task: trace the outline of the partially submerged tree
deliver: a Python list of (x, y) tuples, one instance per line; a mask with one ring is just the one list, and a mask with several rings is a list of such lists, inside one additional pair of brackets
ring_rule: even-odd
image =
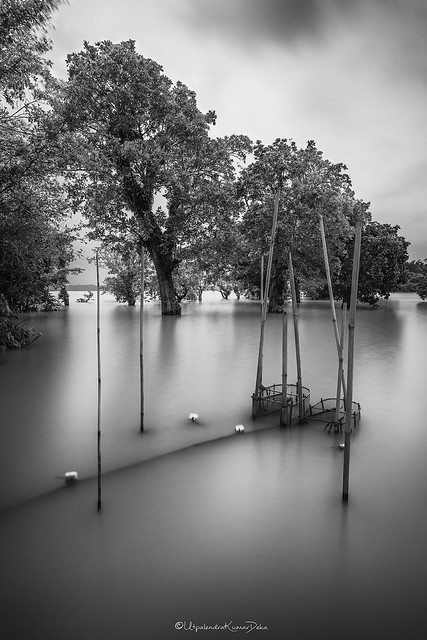
[(83, 151), (72, 166), (83, 171), (73, 176), (79, 180), (79, 191), (83, 190), (82, 205), (93, 236), (107, 243), (109, 236), (119, 233), (130, 233), (147, 249), (156, 270), (163, 314), (175, 315), (180, 313), (179, 295), (175, 288), (173, 275), (181, 259), (180, 252), (182, 245), (196, 242), (202, 229), (206, 234), (218, 213), (218, 204), (224, 196), (224, 184), (233, 179), (234, 169), (229, 149), (240, 153), (239, 143), (233, 138), (222, 141), (210, 140), (208, 132), (216, 117), (213, 111), (203, 114), (197, 107), (195, 94), (180, 82), (173, 84), (164, 74), (161, 66), (137, 53), (133, 40), (116, 44), (105, 41), (92, 45), (86, 42), (83, 51), (67, 56), (69, 79), (56, 106), (70, 130), (78, 134)]
[(422, 300), (426, 300), (427, 298), (427, 275), (425, 275), (419, 282), (416, 289), (416, 292)]
[[(398, 234), (399, 226), (393, 226), (372, 221), (365, 226), (362, 232), (361, 254), (358, 293), (358, 300), (375, 307), (381, 298), (388, 299), (391, 292), (396, 291), (405, 278), (405, 267), (408, 257), (407, 249), (410, 243), (406, 241), (404, 237)], [(334, 291), (339, 298), (348, 303), (350, 299), (352, 262), (351, 255), (351, 239), (348, 244), (348, 251), (342, 262), (341, 269), (335, 280)]]
[(423, 300), (427, 298), (427, 259), (422, 260), (413, 260), (406, 263), (405, 268), (404, 281), (397, 290), (407, 292), (416, 292)]
[(324, 158), (313, 141), (309, 141), (305, 148), (299, 149), (293, 140), (277, 139), (272, 145), (266, 146), (258, 141), (254, 149), (254, 162), (241, 173), (241, 191), (246, 201), (246, 211), (243, 221), (243, 231), (259, 266), (262, 253), (266, 255), (271, 229), (275, 193), (280, 192), (279, 210), (270, 296), (270, 311), (278, 311), (282, 309), (287, 293), (287, 254), (291, 251), (296, 276), (307, 281), (319, 278), (324, 269), (318, 215), (322, 214), (327, 234), (333, 271), (339, 267), (339, 255), (345, 251), (345, 242), (351, 234), (351, 216), (355, 203), (350, 179), (343, 164), (334, 164)]
[(46, 85), (50, 82), (50, 65), (44, 57), (51, 45), (47, 35), (51, 13), (63, 3), (58, 0), (23, 0), (19, 2), (5, 0), (0, 7), (0, 269), (0, 291), (12, 309), (16, 311), (56, 307), (49, 293), (49, 286), (58, 288), (63, 299), (67, 299), (66, 286), (70, 263), (74, 257), (73, 245), (74, 235), (66, 223), (68, 206), (58, 175), (58, 121), (50, 114), (44, 99)]
[(135, 306), (137, 300), (140, 295), (140, 278), (141, 266), (140, 253), (131, 238), (125, 236), (114, 243), (110, 243), (103, 246), (100, 252), (100, 261), (102, 266), (109, 269), (108, 275), (103, 282), (103, 290), (114, 295), (117, 301), (126, 303), (130, 306)]
[(1, 199), (0, 237), (0, 290), (13, 310), (19, 312), (40, 309), (47, 310), (56, 308), (55, 302), (49, 292), (51, 288), (59, 289), (62, 299), (66, 298), (66, 285), (69, 273), (79, 272), (68, 266), (74, 257), (73, 242), (75, 234), (62, 223), (63, 201), (58, 190), (48, 182), (40, 181), (38, 185), (32, 180), (28, 182), (20, 180), (19, 189), (13, 189)]

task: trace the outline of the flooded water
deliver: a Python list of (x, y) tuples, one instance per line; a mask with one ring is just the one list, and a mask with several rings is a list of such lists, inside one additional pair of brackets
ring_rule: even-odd
[[(97, 416), (96, 303), (74, 304), (62, 313), (33, 315), (32, 323), (44, 336), (25, 351), (8, 352), (0, 366), (2, 413), (0, 436), (1, 546), (4, 551), (2, 593), (7, 612), (3, 625), (12, 640), (23, 638), (157, 639), (225, 636), (302, 639), (315, 638), (426, 638), (427, 623), (424, 611), (427, 592), (427, 456), (426, 401), (427, 305), (411, 294), (394, 296), (375, 311), (361, 307), (357, 312), (354, 399), (362, 404), (362, 418), (352, 437), (349, 504), (341, 503), (343, 458), (338, 435), (324, 431), (324, 425), (315, 422), (280, 430), (277, 415), (253, 422), (250, 417), (259, 337), (259, 305), (245, 301), (223, 301), (208, 295), (203, 303), (186, 304), (181, 318), (161, 318), (158, 304), (145, 305), (145, 432), (139, 430), (139, 313), (103, 296), (101, 314), (103, 511), (96, 512), (96, 442)], [(311, 388), (312, 402), (335, 394), (337, 357), (328, 303), (304, 301), (299, 310), (304, 386)], [(281, 317), (273, 316), (267, 321), (264, 385), (281, 381)], [(76, 487), (64, 487), (63, 474), (71, 469), (80, 472)], [(289, 327), (290, 381), (295, 378), (292, 331)], [(234, 435), (234, 425), (244, 423), (245, 436)], [(189, 412), (199, 413), (199, 424), (188, 421)]]

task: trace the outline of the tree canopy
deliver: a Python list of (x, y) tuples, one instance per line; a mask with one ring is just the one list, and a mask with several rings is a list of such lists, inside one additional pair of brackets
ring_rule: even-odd
[(254, 148), (254, 162), (244, 169), (240, 178), (240, 189), (246, 204), (246, 209), (243, 219), (243, 232), (251, 249), (252, 258), (259, 264), (261, 255), (267, 252), (272, 223), (273, 199), (276, 192), (280, 193), (279, 210), (272, 281), (271, 310), (280, 310), (286, 297), (286, 276), (288, 255), (291, 251), (295, 269), (299, 279), (315, 280), (323, 270), (323, 259), (319, 225), (319, 214), (323, 215), (333, 270), (339, 269), (340, 257), (345, 251), (346, 243), (352, 232), (352, 215), (355, 207), (362, 207), (356, 200), (345, 165), (332, 163), (323, 157), (313, 141), (309, 141), (305, 148), (298, 148), (294, 140), (278, 139), (273, 144), (266, 146), (258, 141)]
[[(358, 300), (369, 304), (375, 308), (381, 297), (388, 299), (391, 292), (396, 291), (404, 280), (405, 274), (405, 265), (408, 259), (407, 249), (410, 243), (397, 233), (401, 227), (370, 221), (362, 231), (361, 251), (358, 296)], [(342, 261), (340, 271), (336, 278), (334, 285), (335, 294), (345, 302), (349, 302), (351, 290), (351, 272), (352, 268), (351, 249), (349, 244), (347, 253)]]
[(73, 246), (74, 235), (66, 220), (69, 210), (66, 194), (62, 187), (57, 163), (59, 155), (58, 124), (45, 103), (46, 89), (51, 79), (49, 65), (44, 56), (51, 46), (46, 34), (51, 14), (62, 2), (53, 0), (24, 0), (17, 2), (6, 0), (0, 7), (0, 231), (0, 294), (14, 312), (52, 306), (53, 302), (49, 295), (49, 287), (57, 286), (65, 296), (65, 287), (70, 270), (68, 266), (74, 257)]

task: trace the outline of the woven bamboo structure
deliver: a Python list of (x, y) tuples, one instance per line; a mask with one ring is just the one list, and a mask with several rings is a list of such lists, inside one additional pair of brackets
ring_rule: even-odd
[[(309, 408), (309, 410), (306, 416), (309, 419), (326, 423), (324, 429), (330, 432), (333, 426), (334, 428), (334, 432), (342, 432), (345, 424), (346, 416), (345, 400), (342, 398), (337, 404), (337, 400), (334, 396), (333, 398), (323, 398), (317, 403)], [(353, 400), (352, 405), (351, 417), (352, 429), (356, 426), (361, 417), (361, 405)]]
[[(255, 418), (261, 415), (273, 414), (281, 411), (283, 404), (282, 387), (281, 383), (277, 383), (267, 386), (263, 386), (259, 389), (257, 394), (252, 394), (252, 414)], [(288, 423), (291, 424), (300, 421), (299, 406), (300, 393), (297, 384), (287, 384), (286, 404), (288, 411)], [(310, 416), (310, 391), (307, 387), (302, 387), (303, 408), (304, 416)]]

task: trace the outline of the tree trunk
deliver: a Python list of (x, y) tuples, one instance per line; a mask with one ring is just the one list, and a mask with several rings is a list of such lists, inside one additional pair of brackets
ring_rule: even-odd
[(276, 266), (274, 278), (271, 283), (269, 299), (269, 305), (268, 309), (269, 313), (282, 313), (287, 301), (287, 283), (285, 275), (287, 270), (283, 269), (280, 269)]
[(64, 306), (69, 306), (70, 304), (69, 299), (69, 295), (66, 286), (64, 285), (65, 286), (61, 286), (60, 291), (59, 298), (63, 300)]
[(228, 300), (231, 290), (222, 286), (223, 285), (219, 284), (219, 289), (223, 300)]
[(301, 303), (301, 292), (299, 283), (299, 279), (295, 276), (294, 279), (296, 295), (296, 299), (298, 305), (299, 304)]
[(130, 208), (139, 220), (143, 231), (144, 245), (148, 251), (155, 267), (159, 288), (159, 293), (161, 301), (162, 315), (181, 315), (181, 306), (173, 283), (172, 274), (178, 263), (172, 258), (173, 244), (166, 239), (152, 211), (154, 197), (155, 171), (152, 167), (147, 169), (145, 184), (141, 186), (132, 171), (130, 160), (121, 156), (117, 160), (117, 167), (122, 177), (124, 194)]
[(153, 262), (156, 272), (158, 281), (162, 312), (162, 315), (181, 315), (181, 306), (178, 299), (177, 293), (174, 286), (172, 275), (174, 267), (171, 259), (164, 255), (155, 247), (152, 244), (149, 248), (149, 252)]

